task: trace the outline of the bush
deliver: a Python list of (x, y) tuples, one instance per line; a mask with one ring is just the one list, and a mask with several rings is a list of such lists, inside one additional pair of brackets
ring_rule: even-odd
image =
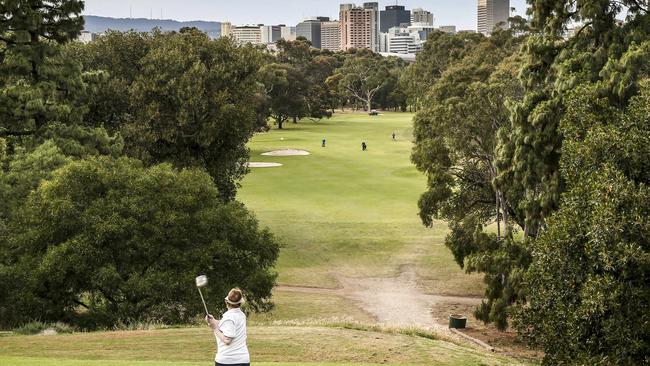
[(10, 228), (6, 265), (0, 264), (0, 279), (8, 286), (0, 286), (1, 323), (17, 324), (37, 316), (45, 322), (63, 320), (89, 328), (146, 321), (153, 319), (168, 324), (187, 322), (203, 310), (193, 279), (199, 274), (207, 274), (211, 281), (203, 293), (208, 301), (215, 301), (217, 307), (223, 308), (222, 298), (233, 285), (245, 289), (249, 307), (255, 312), (271, 309), (270, 299), (276, 276), (272, 269), (278, 254), (278, 246), (267, 229), (259, 229), (257, 221), (240, 203), (223, 203), (211, 178), (207, 173), (194, 169), (179, 171), (166, 164), (145, 168), (140, 162), (130, 159), (95, 158), (70, 163), (56, 171), (31, 194)]
[(45, 323), (40, 321), (32, 321), (14, 329), (14, 333), (25, 335), (33, 335), (42, 333), (46, 331), (50, 330), (58, 334), (64, 334), (73, 333), (74, 329), (73, 327), (67, 324), (61, 322), (57, 322), (52, 324)]

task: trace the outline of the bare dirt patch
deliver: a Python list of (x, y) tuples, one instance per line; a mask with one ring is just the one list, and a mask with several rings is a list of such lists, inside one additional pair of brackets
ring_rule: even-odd
[(277, 150), (263, 153), (260, 155), (267, 156), (303, 156), (310, 155), (309, 151), (294, 149), (284, 149), (282, 150)]
[(450, 314), (462, 314), (468, 317), (468, 328), (462, 330), (463, 333), (487, 343), (496, 349), (498, 353), (525, 360), (532, 361), (541, 359), (541, 353), (528, 347), (518, 340), (514, 331), (501, 332), (492, 326), (486, 326), (473, 317), (473, 311), (481, 302), (481, 297), (451, 295), (447, 294), (427, 294), (418, 285), (418, 277), (412, 265), (402, 265), (398, 275), (394, 277), (348, 277), (334, 275), (341, 287), (335, 288), (289, 286), (278, 286), (282, 291), (302, 293), (322, 294), (341, 297), (348, 299), (368, 313), (382, 325), (399, 328), (411, 327), (432, 330), (447, 337), (465, 343), (469, 342), (448, 330), (448, 318)]
[(278, 167), (283, 166), (283, 164), (271, 162), (249, 162), (245, 164), (245, 165), (250, 168), (265, 168)]

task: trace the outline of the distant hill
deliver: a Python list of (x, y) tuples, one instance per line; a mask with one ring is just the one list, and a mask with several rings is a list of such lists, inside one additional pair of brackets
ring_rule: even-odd
[(180, 22), (173, 20), (168, 20), (137, 18), (115, 18), (85, 15), (85, 31), (96, 33), (101, 33), (108, 30), (125, 31), (133, 30), (141, 32), (148, 32), (157, 27), (161, 28), (164, 31), (177, 31), (184, 27), (195, 27), (207, 33), (212, 38), (216, 38), (220, 36), (221, 22), (195, 21)]

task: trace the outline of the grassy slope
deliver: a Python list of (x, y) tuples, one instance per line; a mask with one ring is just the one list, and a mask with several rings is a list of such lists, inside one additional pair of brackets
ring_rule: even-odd
[[(336, 115), (333, 119), (317, 122), (304, 121), (296, 125), (289, 123), (284, 131), (275, 130), (256, 136), (249, 145), (251, 149), (251, 161), (278, 162), (285, 165), (279, 168), (254, 168), (244, 181), (238, 198), (257, 214), (262, 224), (269, 226), (284, 245), (278, 265), (279, 282), (285, 284), (336, 287), (335, 275), (356, 276), (378, 276), (395, 274), (403, 264), (415, 265), (425, 288), (432, 292), (476, 295), (481, 293), (482, 286), (479, 277), (465, 275), (454, 262), (450, 253), (443, 245), (446, 228), (445, 223), (437, 223), (433, 229), (423, 228), (417, 215), (417, 201), (425, 186), (425, 178), (417, 172), (410, 162), (412, 113), (389, 113), (376, 117), (352, 113)], [(311, 156), (281, 157), (260, 156), (262, 152), (285, 148), (297, 148), (311, 151)], [(368, 152), (361, 152), (361, 141), (368, 143)], [(390, 135), (395, 130), (399, 141), (393, 142)], [(327, 148), (320, 147), (322, 138), (327, 138)]]
[[(452, 343), (413, 336), (352, 329), (316, 326), (287, 327), (283, 326), (256, 326), (249, 329), (249, 345), (255, 365), (264, 365), (268, 362), (289, 362), (303, 365), (348, 364), (366, 363), (371, 364), (388, 363), (396, 365), (405, 364), (438, 365), (510, 365), (511, 360)], [(122, 366), (146, 366), (180, 364), (185, 365), (209, 365), (213, 356), (214, 348), (213, 336), (207, 328), (189, 328), (146, 331), (115, 332), (48, 336), (20, 336), (0, 337), (0, 365), (25, 366), (75, 366), (79, 365), (100, 366), (117, 365)]]

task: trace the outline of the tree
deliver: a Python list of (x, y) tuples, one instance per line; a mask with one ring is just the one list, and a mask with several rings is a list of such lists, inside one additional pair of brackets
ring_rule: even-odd
[(84, 124), (92, 126), (100, 126), (112, 133), (119, 133), (125, 124), (131, 120), (136, 113), (137, 107), (132, 101), (130, 93), (130, 88), (142, 72), (141, 62), (151, 49), (154, 35), (150, 33), (108, 31), (96, 40), (87, 44), (76, 42), (66, 45), (65, 54), (81, 64), (86, 75), (87, 92), (84, 98), (89, 110), (84, 117)]
[(262, 67), (260, 73), (269, 101), (270, 116), (275, 120), (279, 129), (283, 129), (283, 124), (290, 118), (304, 115), (306, 107), (305, 97), (307, 86), (303, 75), (297, 67), (284, 63), (272, 63)]
[(363, 103), (368, 111), (372, 109), (372, 104), (376, 95), (385, 84), (389, 74), (386, 64), (382, 64), (382, 57), (369, 51), (364, 50), (352, 55), (346, 59), (342, 67), (335, 71), (342, 76), (340, 78), (339, 88), (343, 90), (352, 97)]
[(141, 61), (142, 72), (131, 87), (131, 94), (138, 109), (134, 119), (124, 129), (127, 153), (148, 163), (171, 161), (178, 166), (203, 166), (213, 178), (224, 200), (232, 200), (236, 192), (236, 183), (247, 172), (244, 164), (248, 158), (248, 151), (245, 145), (256, 129), (255, 95), (257, 91), (258, 52), (250, 47), (237, 47), (228, 37), (213, 41), (205, 34), (192, 29), (181, 33), (160, 34), (154, 39), (151, 50)]
[[(135, 159), (102, 157), (72, 162), (58, 169), (30, 195), (18, 219), (11, 225), (9, 242), (1, 251), (5, 257), (0, 266), (3, 297), (0, 301), (0, 311), (3, 326), (12, 325), (38, 317), (45, 322), (65, 320), (88, 327), (151, 319), (172, 322), (186, 321), (203, 311), (192, 281), (197, 273), (206, 273), (211, 281), (204, 295), (215, 300), (234, 284), (246, 290), (249, 305), (255, 310), (267, 310), (275, 277), (272, 267), (278, 255), (278, 246), (268, 231), (259, 229), (256, 219), (239, 203), (222, 203), (210, 176), (196, 169), (176, 170), (167, 164), (145, 168)], [(77, 312), (78, 307), (84, 308), (86, 312)]]
[(84, 87), (78, 67), (75, 63), (60, 56), (60, 45), (68, 42), (77, 37), (83, 27), (83, 19), (79, 16), (83, 9), (83, 2), (76, 0), (59, 0), (53, 1), (31, 0), (7, 1), (0, 3), (0, 137), (9, 137), (10, 150), (13, 149), (13, 137), (40, 135), (52, 121), (79, 123), (83, 114), (83, 108), (79, 100)]
[(607, 99), (599, 96), (597, 83), (581, 87), (567, 96), (565, 113), (559, 127), (563, 140), (560, 169), (566, 183), (566, 192), (562, 194), (559, 210), (548, 219), (548, 228), (533, 244), (533, 261), (525, 279), (528, 303), (519, 309), (515, 317), (517, 329), (536, 345), (542, 346), (545, 352), (544, 364), (606, 364), (639, 365), (647, 363), (650, 352), (650, 313), (646, 310), (650, 299), (650, 227), (647, 219), (650, 205), (650, 168), (650, 79), (645, 81), (639, 94), (631, 98), (627, 107), (613, 107)]
[[(559, 122), (567, 111), (562, 100), (567, 93), (582, 84), (607, 79), (600, 92), (610, 98), (614, 104), (625, 105), (638, 88), (639, 76), (643, 74), (643, 68), (638, 68), (639, 57), (623, 66), (626, 72), (609, 73), (610, 65), (618, 63), (624, 53), (648, 39), (650, 32), (646, 2), (636, 0), (610, 1), (591, 0), (578, 2), (567, 0), (554, 1), (531, 0), (532, 28), (533, 33), (525, 47), (527, 59), (522, 71), (526, 94), (521, 101), (512, 106), (512, 135), (504, 131), (500, 138), (499, 151), (499, 178), (497, 184), (505, 191), (506, 197), (526, 220), (525, 235), (534, 238), (538, 237), (546, 227), (545, 219), (559, 207), (560, 194), (564, 191), (564, 182), (559, 172), (559, 163), (561, 156), (562, 136), (558, 132)], [(581, 24), (574, 37), (565, 40), (566, 31), (569, 24)], [(620, 26), (616, 18), (622, 11), (627, 6), (628, 14), (627, 21)], [(615, 77), (626, 73), (625, 81)]]
[[(486, 322), (495, 322), (501, 330), (507, 327), (506, 305), (514, 303), (521, 295), (518, 286), (521, 274), (517, 269), (521, 264), (529, 262), (529, 254), (512, 240), (512, 230), (523, 223), (503, 198), (502, 192), (495, 188), (492, 183), (496, 177), (495, 152), (498, 131), (509, 125), (508, 101), (520, 100), (523, 91), (516, 77), (523, 58), (517, 51), (524, 38), (514, 37), (509, 31), (501, 31), (466, 50), (462, 59), (449, 65), (429, 91), (424, 109), (417, 113), (414, 122), (415, 144), (411, 158), (418, 169), (428, 176), (428, 189), (421, 197), (419, 203), (420, 215), (424, 224), (430, 226), (435, 218), (448, 221), (451, 232), (445, 239), (445, 244), (452, 252), (458, 264), (469, 272), (482, 272), (487, 285), (484, 302), (474, 315)], [(496, 233), (492, 233), (485, 227), (496, 223)]]

